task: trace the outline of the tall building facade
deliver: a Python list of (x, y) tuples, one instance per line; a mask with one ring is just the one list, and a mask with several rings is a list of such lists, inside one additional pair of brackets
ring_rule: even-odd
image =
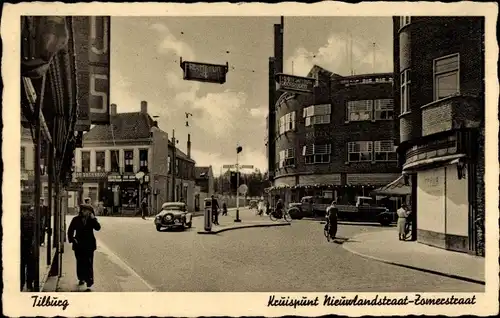
[(305, 95), (282, 93), (275, 104), (276, 129), (270, 133), (273, 142), (268, 141), (268, 145), (275, 145), (267, 154), (275, 153), (274, 162), (274, 180), (270, 192), (273, 197), (279, 196), (287, 203), (300, 200), (303, 196), (310, 195), (331, 198), (343, 203), (353, 203), (356, 196), (367, 195), (376, 187), (390, 183), (400, 176), (394, 143), (395, 135), (394, 123), (393, 82), (392, 73), (341, 76), (328, 71), (315, 65), (307, 76), (317, 78), (313, 94)]
[[(176, 148), (176, 158), (175, 165), (172, 159), (174, 154), (174, 147), (167, 133), (158, 128), (157, 124), (147, 112), (147, 102), (143, 101), (139, 112), (125, 113), (117, 113), (117, 105), (111, 105), (111, 125), (93, 127), (83, 138), (83, 147), (78, 149), (75, 154), (75, 181), (83, 183), (82, 196), (91, 198), (93, 202), (108, 202), (108, 206), (119, 206), (124, 210), (136, 210), (139, 198), (147, 197), (151, 208), (156, 212), (163, 202), (185, 200), (190, 209), (194, 209), (194, 199), (195, 183), (194, 168), (195, 162), (190, 157), (190, 142), (188, 146), (188, 155)], [(144, 176), (141, 181), (135, 177), (138, 172), (143, 172)], [(175, 183), (172, 183), (172, 176), (175, 173)], [(175, 172), (171, 168), (175, 166)]]
[(394, 80), (396, 123), (399, 128), (399, 143), (398, 152), (403, 173), (407, 175), (412, 187), (412, 209), (416, 215), (417, 238), (419, 242), (451, 250), (484, 255), (484, 166), (484, 18), (474, 17), (393, 17), (394, 47)]

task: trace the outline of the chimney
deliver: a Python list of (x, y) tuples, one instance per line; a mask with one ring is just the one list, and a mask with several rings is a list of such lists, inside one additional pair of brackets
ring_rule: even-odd
[(147, 114), (148, 113), (147, 106), (147, 101), (141, 101), (141, 113)]
[(187, 147), (187, 157), (190, 158), (191, 158), (191, 145), (190, 134), (188, 134)]
[(115, 104), (111, 104), (110, 107), (110, 116), (116, 116), (117, 114), (117, 105)]

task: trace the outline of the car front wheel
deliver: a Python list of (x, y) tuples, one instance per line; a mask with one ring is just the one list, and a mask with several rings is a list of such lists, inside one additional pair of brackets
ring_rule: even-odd
[(161, 226), (160, 225), (156, 225), (157, 232), (158, 230), (160, 233), (161, 229)]

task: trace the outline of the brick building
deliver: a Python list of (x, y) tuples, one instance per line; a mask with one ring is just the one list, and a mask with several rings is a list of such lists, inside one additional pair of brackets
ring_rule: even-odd
[[(174, 146), (168, 138), (168, 134), (160, 129), (148, 113), (147, 102), (143, 101), (139, 112), (123, 113), (117, 113), (117, 105), (112, 104), (110, 109), (111, 125), (96, 126), (83, 136), (83, 148), (76, 149), (75, 158), (76, 167), (74, 175), (75, 181), (83, 183), (83, 196), (89, 196), (94, 202), (110, 200), (110, 204), (121, 206), (125, 210), (136, 210), (138, 202), (138, 193), (141, 189), (141, 197), (147, 195), (150, 207), (156, 212), (163, 202), (185, 199), (189, 209), (194, 210), (194, 168), (195, 162), (190, 157), (190, 143), (188, 143), (188, 155), (177, 149), (176, 154), (176, 172), (174, 194), (172, 194), (172, 159)], [(140, 171), (145, 172), (144, 182), (141, 186), (135, 174)]]
[(412, 209), (416, 215), (415, 229), (418, 241), (430, 245), (452, 250), (484, 255), (484, 106), (484, 19), (475, 17), (393, 17), (394, 45), (394, 71), (395, 111), (399, 119), (396, 123), (400, 130), (398, 151), (401, 166), (412, 186)]
[(343, 77), (315, 65), (307, 76), (316, 78), (314, 94), (304, 95), (285, 93), (280, 96), (275, 104), (276, 129), (272, 138), (275, 149), (274, 181), (270, 191), (272, 195), (279, 195), (287, 203), (298, 200), (305, 195), (311, 195), (328, 197), (344, 203), (353, 202), (357, 195), (368, 195), (374, 188), (392, 182), (400, 176), (394, 144), (395, 137), (392, 83), (392, 73), (359, 75)]

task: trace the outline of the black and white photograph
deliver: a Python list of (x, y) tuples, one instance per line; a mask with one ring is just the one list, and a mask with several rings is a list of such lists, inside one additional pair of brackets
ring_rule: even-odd
[(3, 176), (3, 220), (4, 314), (51, 316), (137, 315), (214, 316), (362, 314), (498, 314), (499, 205), (498, 92), (496, 25), (499, 6), (489, 3), (419, 5), (401, 2), (401, 8), (381, 3), (349, 5), (334, 2), (313, 5), (215, 4), (178, 5), (164, 4), (108, 4), (95, 11), (99, 4), (20, 4), (4, 6), (1, 33), (5, 49), (2, 60), (3, 100)]

